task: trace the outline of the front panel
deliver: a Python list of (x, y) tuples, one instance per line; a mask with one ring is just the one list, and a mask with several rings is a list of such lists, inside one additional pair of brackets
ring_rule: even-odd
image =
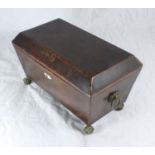
[(22, 49), (16, 46), (16, 50), (23, 67), (26, 74), (28, 78), (29, 78), (36, 83), (42, 88), (57, 99), (61, 101), (62, 101), (63, 105), (66, 107), (83, 121), (84, 121), (87, 125), (90, 112), (90, 97), (81, 92), (77, 91), (76, 89), (65, 82), (61, 79), (56, 76), (58, 75), (56, 75), (35, 61), (28, 55), (23, 52), (22, 53)]

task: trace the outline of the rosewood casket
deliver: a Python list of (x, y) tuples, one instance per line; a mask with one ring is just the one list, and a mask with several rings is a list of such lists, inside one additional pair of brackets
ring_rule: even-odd
[(28, 30), (19, 33), (13, 41), (13, 43), (26, 75), (24, 79), (25, 84), (29, 84), (33, 81), (54, 97), (62, 102), (62, 104), (88, 125), (83, 129), (88, 134), (93, 132), (93, 128), (91, 125), (100, 118), (113, 110), (120, 110), (122, 109), (132, 87), (142, 67), (141, 63), (135, 56), (91, 34), (61, 19), (57, 19), (50, 22)]

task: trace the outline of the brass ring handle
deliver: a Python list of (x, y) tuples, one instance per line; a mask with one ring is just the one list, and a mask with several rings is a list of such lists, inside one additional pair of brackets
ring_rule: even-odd
[(120, 98), (118, 98), (114, 100), (111, 102), (111, 105), (112, 109), (115, 109), (119, 106), (120, 102)]
[(120, 92), (116, 91), (111, 93), (110, 94), (108, 98), (108, 102), (112, 103), (111, 104), (112, 109), (118, 108), (117, 107), (120, 103), (121, 102), (120, 98), (119, 93)]

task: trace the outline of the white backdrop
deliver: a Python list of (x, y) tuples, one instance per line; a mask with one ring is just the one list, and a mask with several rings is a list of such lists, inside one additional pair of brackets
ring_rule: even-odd
[[(27, 146), (155, 146), (155, 9), (0, 9), (0, 145)], [(27, 29), (57, 18), (61, 18), (78, 26), (114, 44), (130, 52), (139, 58), (144, 64), (143, 68), (125, 104), (125, 108), (120, 112), (113, 111), (95, 123), (94, 126), (96, 129), (92, 135), (87, 136), (82, 134), (80, 130), (83, 124), (60, 104), (35, 84), (26, 87), (21, 80), (25, 76), (23, 70), (15, 52), (11, 44), (12, 39), (20, 32)]]

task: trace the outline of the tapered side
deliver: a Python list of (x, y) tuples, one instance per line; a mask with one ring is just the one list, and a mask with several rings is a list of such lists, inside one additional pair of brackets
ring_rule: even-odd
[(91, 101), (91, 106), (90, 110), (91, 112), (89, 120), (89, 124), (91, 124), (95, 122), (102, 117), (111, 111), (114, 110), (111, 104), (108, 100), (108, 96), (113, 92), (118, 91), (120, 100), (120, 104), (124, 103), (126, 100), (137, 77), (140, 71), (142, 66), (139, 66), (137, 69), (127, 74), (116, 81), (112, 83), (103, 89), (99, 92), (92, 96)]

